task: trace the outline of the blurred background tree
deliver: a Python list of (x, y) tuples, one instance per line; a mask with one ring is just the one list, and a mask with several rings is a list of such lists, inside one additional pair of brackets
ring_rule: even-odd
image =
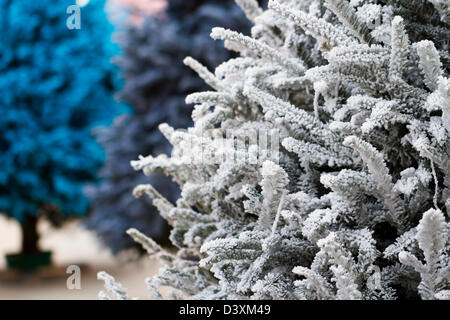
[[(212, 27), (219, 26), (247, 33), (250, 29), (250, 24), (233, 0), (169, 0), (165, 11), (155, 16), (155, 12), (140, 19), (135, 15), (140, 12), (144, 15), (143, 5), (146, 1), (142, 0), (139, 7), (135, 7), (136, 1), (120, 0), (120, 2), (131, 4), (132, 21), (116, 36), (123, 53), (116, 59), (126, 83), (119, 95), (120, 99), (133, 106), (135, 113), (123, 115), (116, 119), (112, 128), (98, 131), (98, 136), (105, 148), (107, 153), (105, 165), (101, 171), (102, 185), (86, 188), (86, 192), (91, 200), (94, 212), (88, 219), (86, 224), (89, 229), (94, 230), (115, 253), (126, 249), (139, 247), (126, 233), (127, 228), (137, 228), (163, 245), (168, 243), (169, 228), (166, 222), (161, 218), (149, 199), (135, 199), (132, 194), (133, 187), (143, 183), (150, 183), (171, 201), (176, 201), (179, 193), (178, 187), (169, 178), (162, 175), (149, 177), (144, 177), (130, 167), (130, 161), (137, 159), (139, 155), (170, 153), (170, 145), (158, 130), (158, 125), (165, 122), (176, 128), (188, 127), (191, 123), (192, 105), (185, 105), (185, 96), (191, 93), (208, 89), (203, 81), (181, 61), (187, 56), (192, 56), (211, 69), (230, 58), (231, 53), (224, 48), (222, 43), (212, 40), (209, 35)], [(155, 4), (144, 8), (153, 8), (162, 6)]]
[(83, 216), (88, 212), (89, 202), (82, 191), (83, 184), (94, 181), (104, 159), (104, 152), (90, 132), (94, 126), (107, 124), (115, 116), (124, 110), (124, 106), (114, 101), (113, 94), (118, 87), (117, 68), (109, 59), (118, 52), (111, 40), (112, 26), (107, 19), (103, 0), (82, 1), (84, 5), (81, 9), (81, 29), (69, 30), (65, 24), (69, 16), (66, 12), (67, 7), (74, 4), (74, 0), (62, 0), (56, 1), (0, 0), (0, 75), (0, 127), (2, 131), (0, 135), (0, 212), (19, 221), (22, 225), (23, 233), (22, 255), (32, 255), (39, 252), (36, 225), (38, 215), (45, 215), (56, 224), (69, 215)]

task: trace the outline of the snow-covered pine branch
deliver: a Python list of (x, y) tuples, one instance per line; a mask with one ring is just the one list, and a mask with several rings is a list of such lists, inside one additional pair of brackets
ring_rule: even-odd
[[(213, 29), (212, 36), (242, 54), (225, 62), (212, 73), (192, 59), (185, 60), (215, 91), (191, 95), (187, 101), (196, 103), (193, 113), (194, 126), (185, 130), (175, 130), (167, 126), (160, 127), (174, 148), (170, 157), (142, 157), (132, 165), (147, 174), (160, 171), (172, 175), (183, 191), (175, 206), (167, 206), (153, 189), (146, 187), (139, 189), (154, 198), (161, 211), (174, 227), (170, 238), (180, 251), (173, 263), (161, 271), (150, 286), (168, 285), (182, 291), (188, 298), (209, 299), (382, 299), (408, 298), (441, 299), (449, 297), (449, 260), (448, 255), (450, 192), (450, 107), (448, 42), (442, 41), (450, 32), (447, 15), (448, 7), (441, 1), (407, 1), (374, 2), (370, 1), (270, 0), (268, 10), (260, 9), (253, 0), (240, 0), (239, 4), (255, 25), (250, 36), (223, 29)], [(134, 234), (147, 247), (147, 241)], [(253, 140), (254, 132), (263, 133)]]

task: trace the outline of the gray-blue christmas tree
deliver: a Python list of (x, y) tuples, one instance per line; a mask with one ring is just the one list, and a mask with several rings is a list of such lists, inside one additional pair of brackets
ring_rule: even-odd
[(123, 51), (116, 59), (125, 80), (124, 88), (118, 94), (119, 98), (133, 107), (134, 112), (117, 118), (113, 127), (100, 131), (98, 136), (107, 151), (107, 158), (101, 173), (103, 184), (85, 189), (92, 202), (93, 212), (86, 224), (89, 229), (94, 230), (108, 247), (115, 253), (131, 248), (140, 247), (126, 234), (126, 230), (132, 227), (140, 229), (161, 244), (168, 244), (169, 226), (152, 204), (151, 199), (135, 199), (132, 194), (133, 189), (137, 184), (150, 183), (156, 186), (165, 197), (174, 203), (179, 196), (179, 188), (167, 177), (162, 174), (157, 174), (151, 177), (145, 177), (130, 166), (130, 161), (135, 159), (140, 155), (150, 155), (169, 154), (171, 150), (170, 144), (158, 130), (158, 125), (165, 122), (176, 128), (185, 128), (192, 124), (191, 116), (192, 104), (185, 104), (185, 95), (207, 89), (207, 85), (191, 70), (181, 62), (185, 56), (193, 56), (211, 69), (231, 56), (220, 43), (214, 42), (209, 36), (210, 29), (217, 25), (249, 33), (250, 25), (242, 11), (237, 8), (232, 0), (220, 1), (203, 0), (183, 1), (169, 0), (167, 9), (162, 18), (150, 16), (145, 18), (142, 25), (130, 25), (115, 35)]

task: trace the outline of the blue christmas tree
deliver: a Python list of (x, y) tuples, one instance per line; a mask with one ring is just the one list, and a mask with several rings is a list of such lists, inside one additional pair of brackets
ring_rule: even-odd
[(88, 199), (83, 195), (82, 188), (85, 183), (93, 181), (104, 160), (104, 151), (92, 135), (92, 127), (106, 124), (125, 107), (114, 101), (113, 94), (118, 84), (115, 68), (110, 59), (117, 51), (111, 40), (112, 26), (107, 19), (103, 0), (90, 0), (82, 7), (74, 7), (75, 0), (62, 0), (56, 1), (0, 0), (0, 129), (0, 211), (17, 220), (23, 225), (23, 253), (37, 252), (36, 216), (40, 214), (59, 212), (65, 216), (86, 214), (89, 207)]

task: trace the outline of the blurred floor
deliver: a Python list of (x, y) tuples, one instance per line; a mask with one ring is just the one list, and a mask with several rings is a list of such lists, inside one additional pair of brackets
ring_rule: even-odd
[[(47, 223), (41, 222), (38, 229), (42, 235), (40, 245), (43, 250), (52, 250), (54, 266), (41, 269), (32, 275), (20, 274), (6, 269), (4, 255), (8, 253), (14, 253), (18, 251), (20, 246), (20, 227), (14, 220), (8, 220), (0, 215), (0, 299), (97, 299), (99, 291), (103, 289), (103, 282), (96, 279), (97, 272), (104, 270), (115, 277), (117, 281), (122, 283), (131, 297), (137, 297), (141, 299), (150, 299), (149, 292), (145, 286), (145, 279), (158, 271), (159, 263), (146, 257), (133, 262), (126, 262), (125, 256), (114, 258), (109, 251), (101, 246), (94, 234), (81, 228), (77, 223), (71, 223), (58, 230), (54, 229)], [(66, 282), (70, 274), (66, 274), (66, 267), (73, 264), (81, 266), (81, 290), (67, 290)]]

